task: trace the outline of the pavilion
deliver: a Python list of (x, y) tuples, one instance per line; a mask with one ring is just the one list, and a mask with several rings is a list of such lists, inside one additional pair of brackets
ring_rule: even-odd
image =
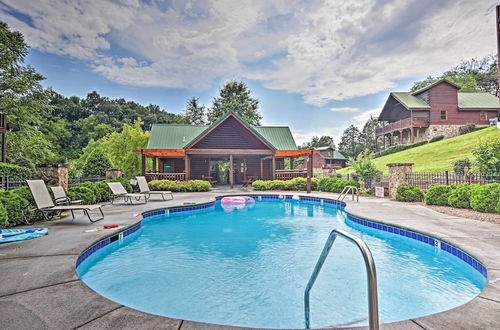
[[(289, 128), (284, 126), (252, 126), (234, 111), (229, 111), (210, 125), (153, 124), (147, 148), (134, 150), (142, 155), (142, 173), (148, 180), (159, 179), (167, 179), (181, 181), (193, 179), (214, 180), (213, 162), (228, 162), (228, 183), (232, 188), (234, 184), (247, 183), (254, 180), (289, 179), (296, 177), (307, 177), (307, 170), (294, 170), (294, 158), (305, 156), (309, 157), (314, 151), (308, 150), (299, 150)], [(152, 158), (153, 172), (146, 172), (146, 157)], [(288, 169), (285, 169), (285, 158), (289, 158)]]

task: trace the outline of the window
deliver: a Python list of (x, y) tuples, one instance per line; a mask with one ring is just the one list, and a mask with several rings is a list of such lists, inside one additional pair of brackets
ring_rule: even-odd
[(481, 111), (480, 114), (480, 120), (485, 121), (483, 120), (487, 120), (486, 111)]
[(447, 111), (441, 111), (440, 114), (440, 119), (443, 120), (447, 120)]

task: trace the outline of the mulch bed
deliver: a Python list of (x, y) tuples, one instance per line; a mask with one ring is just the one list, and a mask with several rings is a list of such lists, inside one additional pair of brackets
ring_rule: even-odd
[(454, 216), (471, 219), (492, 223), (500, 225), (500, 214), (496, 213), (484, 213), (469, 209), (462, 209), (445, 206), (428, 205), (424, 203), (411, 203), (416, 204), (424, 206), (438, 212), (449, 215)]

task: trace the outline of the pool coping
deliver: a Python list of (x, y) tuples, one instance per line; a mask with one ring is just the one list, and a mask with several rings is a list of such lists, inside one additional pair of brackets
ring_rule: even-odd
[[(447, 242), (467, 252), (486, 267), (488, 273), (487, 284), (483, 291), (468, 303), (447, 311), (401, 322), (382, 324), (381, 328), (408, 329), (425, 329), (446, 328), (453, 329), (462, 328), (466, 329), (477, 328), (488, 328), (492, 323), (496, 325), (500, 324), (500, 312), (500, 293), (497, 297), (497, 291), (500, 292), (500, 285), (491, 282), (493, 276), (500, 277), (500, 266), (492, 262), (483, 251), (477, 252), (471, 252), (469, 248), (463, 244), (448, 236), (435, 233), (430, 234), (411, 226), (397, 224), (390, 221), (376, 219), (367, 216), (363, 210), (356, 210), (356, 204), (349, 202), (345, 207), (346, 212), (352, 216), (369, 221), (394, 227), (407, 229), (413, 232), (435, 237), (443, 242)], [(75, 328), (101, 322), (105, 323), (108, 318), (117, 316), (128, 317), (134, 316), (142, 320), (138, 328), (148, 328), (147, 324), (154, 322), (164, 324), (173, 329), (203, 329), (207, 328), (214, 329), (240, 329), (244, 327), (225, 326), (212, 324), (206, 324), (158, 316), (138, 311), (113, 303), (117, 306), (101, 315), (93, 318), (82, 324), (75, 323)], [(138, 219), (130, 222), (119, 232), (115, 232), (90, 240), (90, 244), (73, 257), (72, 268), (76, 275), (76, 262), (84, 252), (97, 243), (116, 235), (137, 228), (143, 219)], [(229, 195), (250, 195), (275, 196), (280, 194), (280, 192), (263, 193), (265, 192), (247, 193), (216, 194), (221, 197)], [(200, 203), (195, 206), (191, 205), (172, 205), (167, 209), (186, 209), (214, 203), (216, 197), (212, 196), (213, 200), (204, 203)], [(309, 198), (317, 198), (333, 200), (332, 194), (315, 193), (305, 196), (300, 192), (293, 193)], [(0, 304), (3, 299), (39, 289), (34, 288), (29, 290), (15, 292), (0, 296)], [(109, 301), (92, 290), (90, 296), (96, 301)], [(70, 282), (87, 287), (78, 277)], [(157, 210), (165, 210), (165, 207), (149, 209), (143, 213), (153, 212)], [(484, 291), (489, 291), (489, 296), (483, 296)], [(498, 229), (497, 225), (491, 225), (491, 229)], [(499, 248), (491, 243), (489, 248)], [(484, 313), (488, 313), (486, 320), (482, 317)], [(8, 258), (2, 259), (0, 256), (0, 261), (16, 258)], [(450, 217), (457, 219), (468, 220), (463, 218)], [(290, 195), (291, 191), (282, 193)], [(477, 304), (481, 308), (478, 312)], [(446, 326), (451, 319), (450, 326)], [(182, 201), (176, 200), (176, 204)], [(364, 202), (362, 198), (360, 204)], [(398, 203), (388, 201), (388, 203)]]

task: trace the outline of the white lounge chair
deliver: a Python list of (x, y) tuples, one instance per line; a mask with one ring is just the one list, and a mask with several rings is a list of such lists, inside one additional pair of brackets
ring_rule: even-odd
[[(65, 191), (63, 187), (59, 186), (53, 186), (49, 188), (51, 188), (54, 198), (55, 204), (58, 205), (81, 205), (83, 201), (80, 199), (76, 200), (72, 200), (67, 196)], [(80, 195), (79, 198), (81, 198)]]
[[(138, 176), (136, 177), (139, 187), (140, 193), (148, 196), (148, 200), (151, 196), (152, 195), (161, 195), (164, 201), (170, 200), (174, 199), (173, 195), (171, 191), (150, 191), (150, 189), (146, 179), (144, 176)], [(170, 194), (170, 198), (168, 200), (164, 197)]]
[[(27, 180), (27, 183), (32, 194), (37, 207), (37, 210), (41, 212), (46, 220), (51, 220), (55, 213), (60, 213), (64, 211), (71, 211), (72, 216), (75, 220), (74, 211), (82, 210), (91, 223), (104, 219), (104, 215), (100, 204), (90, 205), (55, 205), (45, 184), (43, 180)], [(97, 209), (100, 211), (101, 217), (94, 219), (93, 220), (88, 212)]]
[(148, 196), (144, 194), (140, 193), (128, 193), (124, 187), (120, 182), (108, 182), (107, 184), (112, 192), (111, 199), (111, 204), (113, 204), (115, 199), (118, 198), (123, 198), (126, 204), (127, 203), (134, 204), (133, 200), (134, 198), (137, 202), (144, 198), (144, 200), (143, 204), (147, 203), (148, 199)]

